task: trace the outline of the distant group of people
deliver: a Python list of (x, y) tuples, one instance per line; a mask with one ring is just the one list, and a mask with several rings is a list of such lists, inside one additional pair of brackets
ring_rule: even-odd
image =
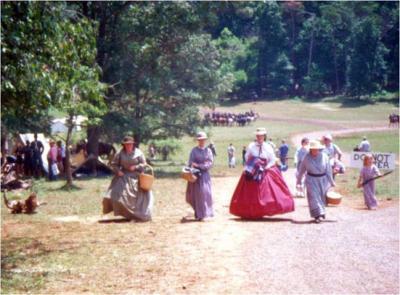
[(256, 120), (258, 116), (258, 115), (251, 110), (249, 111), (244, 113), (240, 113), (236, 114), (231, 112), (213, 112), (205, 114), (204, 118), (204, 122), (212, 124), (215, 126), (234, 126), (235, 124), (239, 126), (244, 126)]
[[(12, 153), (11, 157), (6, 161), (15, 163), (15, 170), (18, 177), (25, 177), (29, 178), (31, 177), (38, 178), (42, 177), (46, 174), (43, 165), (43, 154), (45, 149), (43, 143), (37, 138), (37, 134), (34, 134), (34, 139), (31, 143), (28, 139), (25, 143), (17, 142), (15, 149)], [(47, 173), (49, 180), (53, 180), (57, 179), (57, 175), (62, 174), (64, 171), (66, 156), (66, 150), (65, 145), (60, 141), (55, 142), (53, 139), (49, 140), (50, 148), (46, 156), (48, 161), (48, 173)]]

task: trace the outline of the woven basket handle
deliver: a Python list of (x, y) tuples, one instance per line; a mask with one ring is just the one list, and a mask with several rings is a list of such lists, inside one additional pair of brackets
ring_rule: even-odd
[[(151, 176), (152, 174), (154, 177), (154, 172), (152, 166), (148, 165), (150, 164), (146, 164), (144, 165), (144, 169), (147, 167), (149, 167), (151, 172)], [(144, 171), (143, 172), (144, 174)]]

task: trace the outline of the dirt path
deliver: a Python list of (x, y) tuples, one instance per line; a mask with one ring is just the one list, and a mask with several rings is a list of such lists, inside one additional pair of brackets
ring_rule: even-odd
[[(199, 292), (260, 293), (399, 293), (399, 264), (398, 260), (399, 250), (399, 226), (398, 217), (399, 211), (397, 201), (388, 201), (381, 205), (382, 209), (373, 212), (365, 210), (361, 200), (355, 204), (345, 201), (339, 207), (327, 207), (327, 221), (320, 224), (311, 224), (306, 199), (295, 199), (296, 205), (295, 212), (258, 221), (243, 221), (232, 216), (228, 212), (231, 193), (237, 182), (236, 177), (214, 179), (217, 217), (212, 222), (199, 224), (190, 224), (199, 235), (203, 237), (213, 245), (199, 255), (197, 265), (201, 263), (213, 278), (203, 290), (195, 283), (189, 291)], [(285, 175), (290, 188), (294, 191), (294, 169), (290, 169)], [(197, 242), (198, 251), (204, 251), (204, 246)]]

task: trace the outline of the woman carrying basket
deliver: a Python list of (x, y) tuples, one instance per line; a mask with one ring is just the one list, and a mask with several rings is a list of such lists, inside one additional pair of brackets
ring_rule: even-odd
[(139, 186), (139, 175), (147, 164), (144, 155), (139, 149), (134, 147), (134, 139), (129, 136), (125, 136), (122, 142), (123, 149), (116, 154), (111, 164), (115, 175), (111, 182), (108, 191), (107, 196), (103, 198), (103, 215), (113, 211), (115, 216), (122, 216), (130, 220), (134, 219), (135, 220), (147, 221), (151, 220), (151, 212), (153, 204), (153, 195), (151, 191), (144, 191)]
[(194, 210), (196, 220), (201, 221), (205, 218), (214, 217), (211, 183), (209, 171), (213, 164), (213, 155), (211, 149), (207, 148), (205, 144), (206, 142), (207, 136), (205, 132), (199, 132), (196, 137), (198, 145), (191, 150), (188, 166), (200, 170), (200, 172), (197, 176), (197, 179), (194, 183), (188, 182), (186, 193), (186, 200)]
[(311, 217), (315, 218), (315, 223), (321, 223), (321, 218), (325, 219), (325, 206), (327, 202), (326, 195), (329, 189), (335, 185), (329, 160), (329, 157), (324, 152), (320, 152), (326, 147), (321, 145), (319, 141), (313, 140), (309, 144), (309, 153), (306, 155), (301, 163), (297, 176), (297, 185), (301, 185), (303, 176), (305, 175), (305, 183), (307, 191), (307, 199)]

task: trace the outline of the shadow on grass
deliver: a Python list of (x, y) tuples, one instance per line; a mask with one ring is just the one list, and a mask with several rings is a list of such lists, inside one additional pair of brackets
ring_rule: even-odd
[(124, 219), (118, 218), (112, 218), (110, 219), (106, 219), (98, 220), (98, 223), (106, 224), (111, 223), (128, 223), (133, 221), (134, 222), (136, 221), (134, 220), (125, 219), (123, 218)]
[(317, 103), (324, 102), (341, 103), (340, 108), (356, 108), (368, 105), (373, 105), (377, 103), (388, 103), (393, 105), (399, 108), (399, 98), (395, 95), (389, 98), (381, 97), (363, 97), (359, 98), (340, 95), (336, 96), (327, 98), (327, 97), (314, 98), (310, 97), (304, 97), (299, 99), (295, 98), (290, 98), (286, 97), (282, 98), (267, 98), (254, 100), (250, 99), (225, 100), (219, 103), (221, 107), (233, 107), (245, 103), (251, 103), (255, 104), (263, 102), (272, 101), (280, 101), (289, 100), (287, 101), (299, 100), (308, 103)]
[(46, 277), (50, 274), (46, 271), (34, 271), (25, 268), (27, 264), (35, 263), (38, 258), (47, 256), (54, 253), (63, 253), (69, 251), (73, 251), (79, 247), (74, 246), (66, 247), (59, 249), (50, 250), (45, 244), (36, 239), (24, 237), (25, 238), (6, 238), (2, 237), (1, 254), (1, 268), (2, 272), (1, 277), (1, 290), (3, 294), (28, 293), (35, 293), (43, 287), (46, 282)]
[(67, 192), (78, 191), (82, 190), (82, 188), (74, 184), (71, 185), (73, 186), (70, 186), (66, 184), (63, 185), (63, 186), (56, 188), (50, 188), (46, 190), (49, 192), (65, 191)]
[(391, 104), (397, 107), (399, 106), (399, 100), (397, 97), (387, 98), (363, 98), (365, 97), (359, 98), (342, 96), (338, 96), (324, 101), (326, 102), (341, 103), (340, 107), (343, 108), (356, 108), (369, 105), (373, 105), (377, 103), (386, 103)]

